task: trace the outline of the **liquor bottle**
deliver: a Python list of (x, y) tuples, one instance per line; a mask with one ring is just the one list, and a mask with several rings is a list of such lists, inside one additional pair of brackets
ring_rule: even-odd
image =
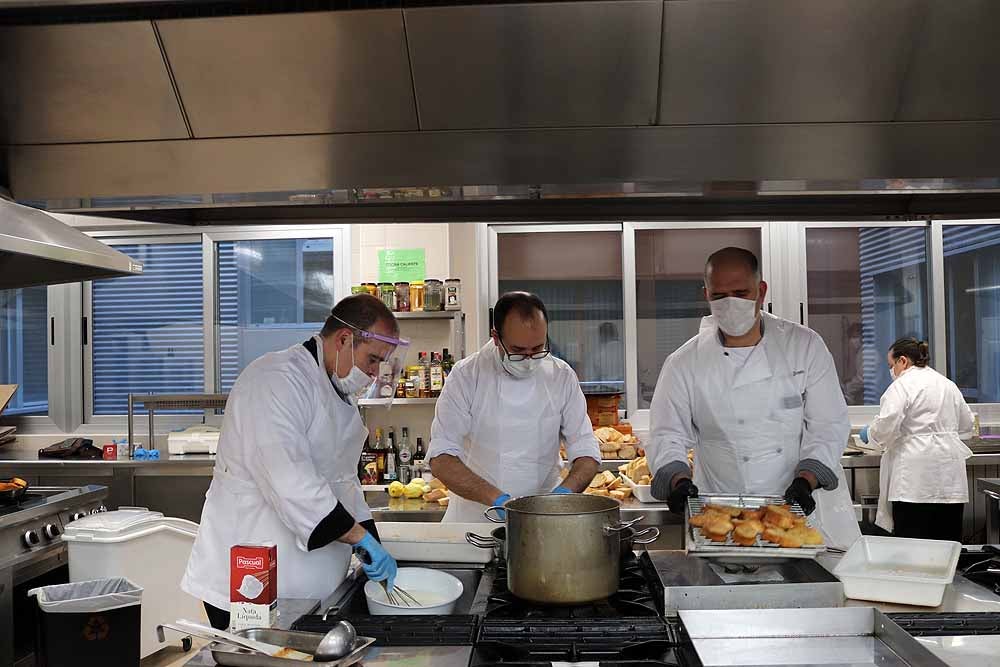
[(416, 440), (416, 447), (415, 452), (413, 458), (415, 464), (424, 465), (426, 453), (424, 447), (423, 438), (419, 437)]
[(433, 360), (430, 367), (430, 387), (429, 389), (430, 397), (439, 397), (444, 383), (443, 365), (441, 360), (441, 356), (437, 353), (433, 353)]
[(421, 364), (423, 368), (422, 375), (423, 382), (420, 393), (420, 398), (428, 398), (432, 397), (431, 386), (431, 362), (429, 354), (426, 352), (421, 352)]
[(402, 427), (400, 441), (398, 447), (398, 457), (400, 465), (410, 465), (413, 459), (413, 454), (409, 444), (409, 435), (407, 427)]
[(387, 462), (385, 442), (384, 437), (384, 433), (381, 428), (377, 427), (375, 433), (375, 449), (377, 468), (377, 483), (385, 483), (385, 477)]
[(429, 380), (429, 367), (426, 361), (426, 352), (419, 352), (416, 367), (416, 382), (417, 398), (426, 398), (426, 390)]
[(386, 463), (385, 482), (390, 483), (398, 480), (398, 454), (395, 443), (395, 435), (394, 430), (390, 428), (388, 434), (386, 457)]
[(452, 369), (455, 363), (454, 359), (450, 354), (448, 348), (444, 348), (442, 356), (442, 367), (445, 381), (446, 380)]
[(370, 432), (365, 441), (359, 463), (359, 476), (362, 484), (379, 484), (379, 474), (377, 468), (378, 455), (371, 442)]

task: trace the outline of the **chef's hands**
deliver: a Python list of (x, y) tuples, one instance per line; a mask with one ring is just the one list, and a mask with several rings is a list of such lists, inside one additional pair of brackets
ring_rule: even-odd
[(807, 517), (815, 510), (816, 504), (812, 496), (813, 487), (811, 483), (803, 477), (796, 477), (783, 495), (787, 503), (798, 503)]
[(361, 551), (359, 555), (365, 573), (371, 581), (386, 581), (388, 591), (393, 589), (397, 571), (397, 565), (394, 559), (374, 537), (371, 533), (367, 533), (355, 547)]
[(667, 497), (668, 509), (675, 514), (683, 514), (689, 498), (698, 496), (698, 488), (695, 486), (690, 478), (684, 477), (677, 481)]
[(573, 492), (572, 490), (567, 488), (561, 485), (554, 488), (552, 492), (554, 494), (572, 494)]
[(869, 427), (870, 426), (866, 425), (861, 428), (859, 435), (859, 439), (865, 444), (869, 444)]

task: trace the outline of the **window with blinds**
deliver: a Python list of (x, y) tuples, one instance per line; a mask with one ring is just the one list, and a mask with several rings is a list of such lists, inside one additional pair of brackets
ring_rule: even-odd
[(48, 411), (48, 399), (47, 374), (48, 366), (47, 323), (47, 288), (43, 286), (0, 291), (0, 384), (13, 384), (20, 385), (4, 411), (4, 415), (45, 415)]
[(118, 415), (127, 413), (127, 394), (132, 393), (200, 393), (204, 391), (204, 372), (202, 244), (198, 242), (116, 245), (117, 249), (144, 265), (142, 275), (94, 281), (92, 288), (92, 355), (93, 415)]
[(253, 360), (268, 352), (287, 348), (319, 332), (336, 301), (334, 290), (334, 246), (331, 238), (280, 239), (221, 241), (216, 244), (217, 307), (218, 387), (220, 391), (229, 391), (239, 374)]

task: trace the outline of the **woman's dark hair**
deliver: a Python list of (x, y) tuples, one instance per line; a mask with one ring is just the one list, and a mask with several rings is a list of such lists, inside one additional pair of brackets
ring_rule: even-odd
[(909, 358), (913, 365), (919, 367), (926, 367), (929, 360), (929, 344), (925, 341), (919, 341), (912, 337), (905, 337), (894, 342), (890, 349), (893, 359), (897, 360), (903, 357)]

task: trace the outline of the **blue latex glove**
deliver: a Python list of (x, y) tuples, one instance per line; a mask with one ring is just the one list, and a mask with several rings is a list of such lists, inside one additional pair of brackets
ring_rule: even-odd
[(859, 436), (860, 440), (865, 444), (869, 444), (869, 426), (867, 425), (862, 427), (860, 431)]
[(146, 450), (148, 451), (146, 455), (148, 460), (160, 460), (161, 456), (160, 455), (160, 451), (157, 449)]
[[(492, 506), (501, 506), (505, 503), (511, 499), (510, 494), (504, 493), (497, 497), (493, 502)], [(500, 510), (496, 513), (501, 519), (506, 520), (506, 514), (504, 510)]]
[(365, 537), (356, 545), (362, 562), (364, 571), (370, 580), (378, 582), (387, 581), (387, 587), (390, 592), (393, 588), (397, 572), (397, 563), (371, 533), (366, 533)]
[(134, 449), (133, 454), (133, 460), (147, 460), (148, 453), (146, 449), (140, 446)]
[(561, 485), (553, 489), (552, 493), (557, 494), (572, 494), (573, 491)]

